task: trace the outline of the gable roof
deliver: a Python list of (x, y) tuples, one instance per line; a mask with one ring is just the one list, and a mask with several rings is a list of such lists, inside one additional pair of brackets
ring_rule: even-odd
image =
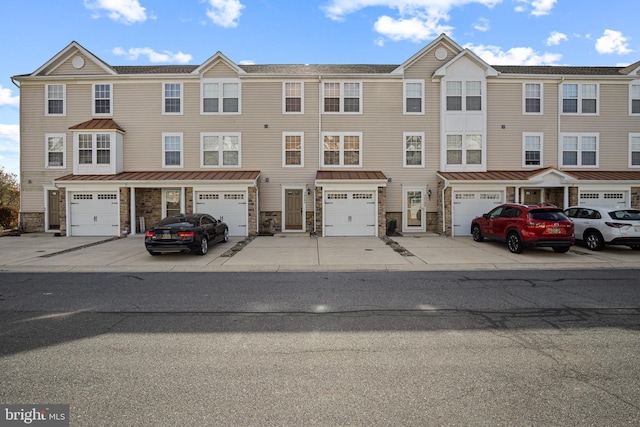
[(29, 75), (36, 76), (41, 74), (48, 75), (67, 60), (72, 55), (77, 52), (81, 53), (90, 60), (107, 74), (116, 74), (116, 71), (112, 67), (89, 51), (75, 41), (73, 41), (52, 58), (32, 73)]
[(240, 74), (244, 74), (245, 71), (219, 51), (211, 57), (191, 72), (193, 74), (201, 74), (220, 62), (224, 63), (226, 65), (237, 73)]

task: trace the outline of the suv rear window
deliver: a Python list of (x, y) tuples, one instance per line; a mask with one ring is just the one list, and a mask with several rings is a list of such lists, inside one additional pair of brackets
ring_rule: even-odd
[(640, 220), (640, 210), (626, 209), (628, 210), (620, 210), (609, 212), (609, 216), (613, 219), (624, 220)]
[(532, 210), (527, 214), (530, 218), (538, 220), (559, 221), (563, 221), (568, 219), (566, 215), (560, 210), (554, 211), (556, 210)]

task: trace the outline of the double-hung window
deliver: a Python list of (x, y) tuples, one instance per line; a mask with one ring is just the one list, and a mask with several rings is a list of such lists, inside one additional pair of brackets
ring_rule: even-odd
[(543, 114), (542, 106), (543, 92), (542, 83), (523, 83), (523, 97), (524, 101), (523, 108), (523, 114)]
[(451, 134), (447, 136), (447, 144), (446, 159), (447, 165), (458, 165), (462, 166), (469, 165), (482, 165), (482, 151), (483, 147), (482, 140), (482, 135), (478, 134)]
[(629, 168), (640, 168), (640, 133), (633, 133), (629, 135)]
[(446, 81), (446, 111), (482, 111), (482, 81)]
[(182, 83), (163, 83), (163, 114), (174, 114), (179, 115), (183, 114), (182, 102), (183, 98), (183, 90)]
[(404, 83), (404, 98), (405, 114), (424, 114), (424, 80), (406, 80)]
[(403, 134), (404, 138), (404, 167), (424, 167), (424, 163), (425, 159), (424, 154), (424, 132), (416, 133), (412, 133), (406, 132)]
[(97, 116), (100, 115), (112, 115), (112, 84), (93, 84), (93, 114)]
[(283, 167), (304, 167), (304, 134), (302, 133), (285, 132), (283, 135)]
[(362, 166), (362, 133), (323, 133), (323, 145), (322, 166)]
[(630, 84), (630, 96), (629, 94), (630, 102), (629, 100), (630, 106), (630, 115), (640, 115), (640, 80), (636, 80)]
[(304, 113), (303, 105), (304, 105), (303, 99), (304, 87), (304, 82), (283, 82), (283, 113), (287, 114), (290, 113)]
[(362, 105), (361, 82), (325, 82), (323, 86), (323, 94), (324, 106), (323, 111), (326, 113), (362, 113), (361, 103)]
[(560, 157), (562, 167), (598, 167), (598, 157), (599, 135), (596, 133), (580, 133), (578, 134), (562, 134), (562, 140)]
[(46, 84), (46, 96), (45, 115), (55, 115), (64, 116), (66, 112), (65, 108), (66, 88), (65, 84)]
[(598, 114), (598, 84), (576, 83), (566, 83), (562, 85), (562, 112), (565, 114)]
[(66, 134), (46, 134), (46, 168), (66, 168)]
[(201, 114), (239, 114), (241, 111), (241, 88), (239, 79), (204, 79), (201, 84)]
[(162, 148), (163, 162), (162, 166), (168, 168), (179, 168), (183, 167), (183, 133), (162, 133)]
[[(74, 133), (74, 174), (92, 174), (115, 173), (116, 162), (115, 147), (116, 134), (112, 132), (89, 132), (84, 131)], [(49, 139), (48, 143), (52, 143), (51, 139)]]
[(542, 167), (543, 138), (543, 133), (523, 133), (523, 167)]
[(240, 167), (241, 149), (241, 133), (203, 133), (201, 135), (201, 167)]

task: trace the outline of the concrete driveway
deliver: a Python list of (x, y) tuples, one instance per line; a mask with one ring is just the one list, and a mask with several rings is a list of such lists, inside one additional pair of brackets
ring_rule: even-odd
[(581, 246), (575, 246), (567, 254), (558, 254), (549, 249), (530, 249), (519, 255), (510, 253), (504, 244), (493, 242), (475, 242), (469, 237), (443, 237), (427, 234), (389, 238), (361, 237), (310, 237), (306, 235), (291, 235), (261, 236), (251, 239), (232, 237), (228, 243), (212, 245), (207, 255), (183, 254), (169, 254), (153, 257), (146, 252), (142, 235), (111, 239), (102, 237), (56, 237), (51, 234), (35, 233), (0, 238), (0, 271), (141, 271), (316, 271), (403, 270), (412, 271), (490, 269), (575, 269), (598, 268), (637, 268), (640, 264), (640, 252), (624, 247), (608, 247), (600, 252), (593, 252)]

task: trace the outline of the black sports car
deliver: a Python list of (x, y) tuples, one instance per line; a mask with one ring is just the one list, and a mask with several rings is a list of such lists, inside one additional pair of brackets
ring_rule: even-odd
[(229, 237), (227, 225), (222, 220), (218, 220), (207, 214), (179, 214), (164, 218), (153, 228), (145, 231), (145, 248), (152, 255), (158, 255), (162, 253), (171, 253), (195, 251), (199, 256), (208, 253), (208, 244), (218, 242), (227, 242)]

